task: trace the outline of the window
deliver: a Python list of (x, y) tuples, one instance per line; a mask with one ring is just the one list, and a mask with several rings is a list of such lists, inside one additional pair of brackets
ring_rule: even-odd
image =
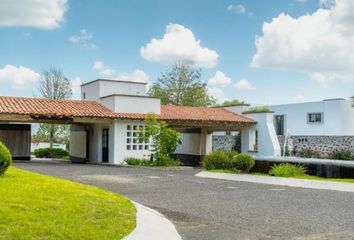
[(323, 113), (308, 113), (308, 123), (322, 123), (323, 121)]
[(84, 91), (83, 95), (83, 99), (86, 99), (86, 95)]
[(126, 145), (127, 150), (149, 150), (149, 142), (142, 139), (139, 139), (139, 131), (143, 131), (144, 130), (144, 126), (142, 125), (127, 125), (127, 140), (126, 138), (127, 147)]
[(284, 135), (285, 120), (285, 116), (283, 115), (276, 115), (274, 116), (275, 126), (276, 134), (279, 135)]

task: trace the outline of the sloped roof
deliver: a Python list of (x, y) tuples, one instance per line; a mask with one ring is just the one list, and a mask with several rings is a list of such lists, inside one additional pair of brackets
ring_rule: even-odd
[[(94, 101), (80, 100), (56, 100), (36, 98), (8, 97), (0, 96), (0, 114), (32, 115), (37, 116), (75, 117), (92, 118), (128, 119), (145, 119), (145, 114), (123, 113), (115, 113), (102, 105)], [(177, 106), (161, 106), (161, 114), (156, 117), (161, 120), (172, 121), (216, 122), (233, 123), (256, 123), (255, 121), (249, 118), (233, 113), (222, 108), (195, 107)]]
[(37, 98), (8, 97), (7, 97), (0, 96), (0, 114), (6, 114), (29, 115), (43, 115), (63, 117), (81, 117), (104, 118), (114, 118), (115, 114), (111, 111), (100, 104), (94, 101), (78, 100), (57, 100)]

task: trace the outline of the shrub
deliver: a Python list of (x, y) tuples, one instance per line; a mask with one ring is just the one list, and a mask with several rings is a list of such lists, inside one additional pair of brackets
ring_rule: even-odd
[(295, 165), (288, 163), (283, 163), (281, 164), (280, 164), (273, 166), (269, 172), (270, 175), (281, 177), (295, 177), (304, 175), (307, 170), (304, 166), (300, 165)]
[(152, 164), (155, 166), (178, 166), (180, 165), (180, 161), (172, 159), (172, 158), (166, 155), (161, 155), (157, 157), (156, 160), (154, 160)]
[(309, 149), (305, 149), (305, 150), (298, 151), (296, 155), (303, 158), (321, 158), (321, 155), (319, 151), (317, 151)]
[(231, 160), (228, 155), (227, 152), (223, 151), (213, 151), (204, 157), (203, 162), (203, 167), (207, 170), (220, 169), (224, 169), (226, 170), (231, 168)]
[(354, 155), (351, 151), (341, 150), (337, 150), (339, 151), (335, 151), (328, 155), (330, 156), (327, 156), (331, 159), (344, 160), (354, 160)]
[(251, 168), (255, 165), (255, 159), (251, 156), (247, 154), (237, 154), (239, 155), (235, 155), (232, 160), (232, 164), (231, 168), (233, 168), (240, 171), (240, 172), (245, 173), (249, 172)]
[(137, 158), (129, 157), (128, 157), (124, 159), (124, 162), (128, 164), (129, 165), (140, 165), (142, 164), (142, 160)]
[(5, 145), (1, 142), (0, 143), (0, 176), (4, 175), (4, 174), (11, 164), (12, 162), (12, 157), (10, 152)]
[(69, 152), (65, 151), (66, 150), (55, 148), (44, 148), (40, 149), (37, 149), (34, 151), (34, 155), (38, 158), (62, 158), (68, 156), (69, 156)]

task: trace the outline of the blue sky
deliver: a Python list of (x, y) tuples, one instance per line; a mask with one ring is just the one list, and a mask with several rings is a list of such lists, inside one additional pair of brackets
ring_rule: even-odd
[[(337, 0), (337, 4), (328, 0), (260, 0), (246, 1), (230, 0), (226, 1), (178, 0), (123, 1), (111, 0), (82, 0), (68, 1), (62, 0), (42, 1), (24, 0), (20, 2), (5, 0), (0, 5), (0, 95), (31, 96), (35, 94), (38, 83), (38, 75), (42, 70), (52, 66), (62, 69), (66, 76), (71, 79), (76, 90), (74, 97), (78, 97), (78, 86), (80, 81), (85, 82), (99, 77), (154, 82), (160, 74), (168, 68), (168, 64), (174, 60), (191, 62), (202, 69), (203, 80), (208, 84), (210, 92), (221, 101), (227, 99), (238, 99), (257, 104), (265, 104), (310, 101), (341, 97), (348, 98), (354, 94), (353, 72), (349, 64), (354, 62), (354, 49), (349, 47), (354, 38), (354, 13), (343, 10), (353, 5), (350, 0)], [(48, 12), (42, 17), (30, 8), (36, 9), (41, 8)], [(24, 4), (20, 10), (12, 5)], [(333, 30), (337, 25), (345, 26), (339, 30)], [(330, 25), (329, 29), (322, 29), (324, 25)], [(327, 16), (347, 16), (335, 18)], [(260, 41), (255, 43), (256, 35)]]

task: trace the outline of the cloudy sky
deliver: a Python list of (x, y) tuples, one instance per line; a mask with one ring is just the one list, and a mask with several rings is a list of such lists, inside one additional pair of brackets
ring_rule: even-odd
[(105, 78), (141, 81), (151, 83), (174, 62), (181, 61), (202, 69), (203, 80), (208, 84), (209, 91), (220, 101), (227, 99), (238, 99), (257, 104), (269, 104), (310, 101), (341, 97), (348, 98), (354, 94), (354, 0), (212, 0), (208, 1), (200, 0), (128, 0), (0, 0), (0, 95), (25, 96), (34, 96), (41, 71), (52, 66), (62, 69), (66, 76), (71, 79), (77, 99), (80, 84), (100, 77)]

